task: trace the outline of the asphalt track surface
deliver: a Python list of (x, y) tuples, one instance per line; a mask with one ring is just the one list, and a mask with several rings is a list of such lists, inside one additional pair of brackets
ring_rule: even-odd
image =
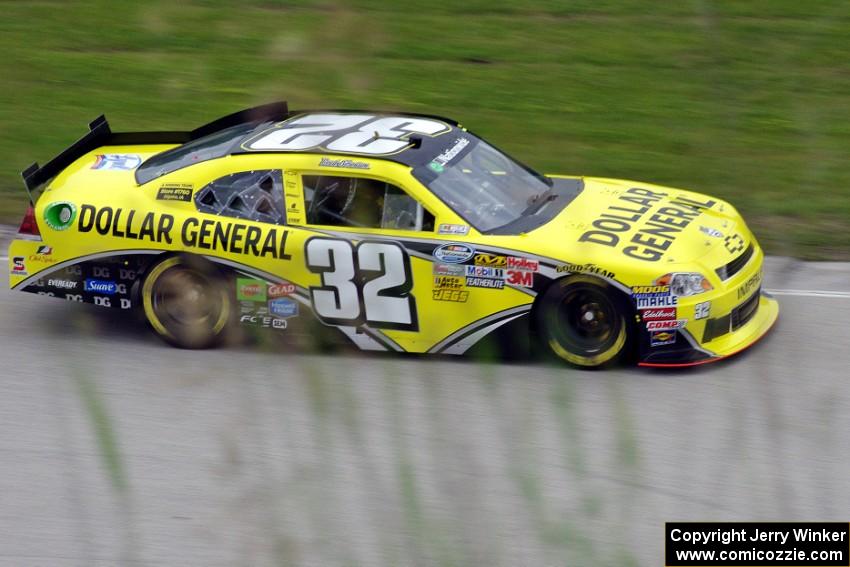
[(847, 520), (850, 507), (850, 268), (842, 264), (807, 264), (781, 259), (769, 259), (765, 287), (782, 290), (780, 322), (772, 334), (753, 349), (729, 361), (687, 370), (669, 371), (624, 368), (598, 372), (580, 372), (539, 363), (482, 364), (466, 359), (344, 354), (323, 355), (261, 344), (205, 352), (179, 351), (160, 343), (141, 323), (125, 321), (119, 312), (8, 291), (5, 275), (0, 282), (0, 566), (198, 565), (662, 565), (663, 522), (680, 520)]

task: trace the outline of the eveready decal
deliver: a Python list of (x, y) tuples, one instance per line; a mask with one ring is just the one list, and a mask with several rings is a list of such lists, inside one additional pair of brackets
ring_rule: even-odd
[(629, 244), (621, 248), (621, 254), (640, 260), (654, 262), (660, 260), (666, 251), (684, 229), (705, 210), (709, 209), (717, 203), (713, 200), (698, 201), (681, 195), (654, 210), (653, 207), (669, 194), (640, 188), (629, 188), (618, 197), (617, 203), (608, 207), (592, 224), (594, 230), (585, 231), (579, 238), (579, 242), (586, 242), (615, 248), (620, 244), (621, 234), (633, 231), (633, 223), (642, 223), (629, 240)]

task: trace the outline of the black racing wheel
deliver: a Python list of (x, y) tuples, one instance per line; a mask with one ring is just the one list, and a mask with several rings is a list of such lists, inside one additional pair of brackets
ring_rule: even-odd
[(629, 333), (624, 306), (615, 293), (604, 281), (591, 276), (577, 275), (557, 281), (549, 287), (535, 309), (537, 329), (544, 342), (555, 355), (579, 367), (592, 368), (615, 362), (624, 353)]
[(183, 348), (208, 348), (218, 343), (222, 337), (231, 315), (232, 305), (231, 296), (223, 276), (205, 261), (187, 256), (171, 256), (155, 265), (146, 276), (141, 289), (143, 311), (149, 323), (158, 334), (170, 344)]

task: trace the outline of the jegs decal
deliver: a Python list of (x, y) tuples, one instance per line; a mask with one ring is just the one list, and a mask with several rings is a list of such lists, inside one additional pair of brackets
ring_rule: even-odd
[(415, 297), (410, 294), (413, 284), (409, 258), (405, 248), (395, 243), (372, 241), (360, 241), (355, 248), (349, 241), (322, 237), (312, 237), (305, 244), (306, 265), (310, 271), (321, 275), (321, 285), (310, 287), (313, 310), (322, 321), (330, 325), (359, 326), (365, 323), (372, 327), (418, 331), (418, 321)]

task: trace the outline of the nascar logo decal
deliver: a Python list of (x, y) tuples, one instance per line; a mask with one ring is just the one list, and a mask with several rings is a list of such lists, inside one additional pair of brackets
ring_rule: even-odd
[(467, 245), (458, 243), (451, 243), (440, 246), (434, 250), (433, 255), (436, 259), (446, 263), (461, 263), (470, 259), (474, 254), (475, 250), (471, 247)]

